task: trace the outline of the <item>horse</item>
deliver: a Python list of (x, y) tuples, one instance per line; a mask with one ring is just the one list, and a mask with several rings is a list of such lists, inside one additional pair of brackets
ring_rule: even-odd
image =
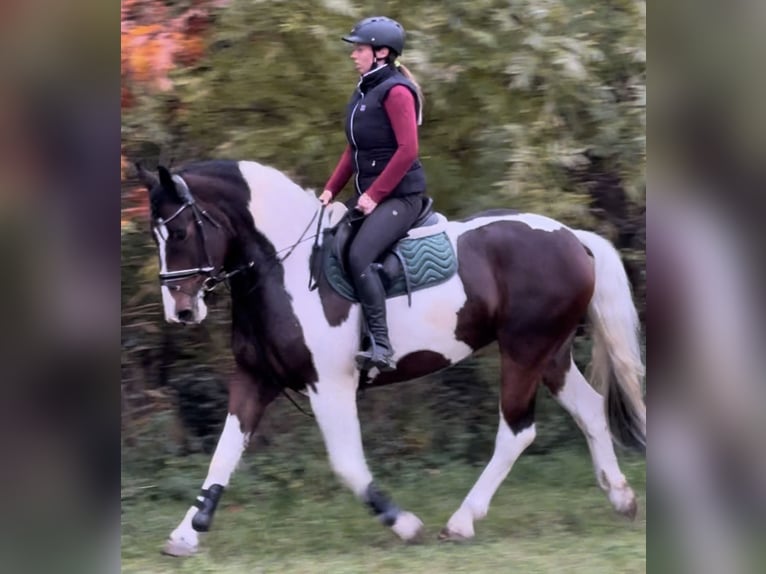
[[(360, 373), (354, 358), (360, 344), (362, 318), (358, 304), (338, 292), (321, 272), (317, 288), (312, 288), (312, 259), (318, 234), (334, 229), (349, 211), (340, 201), (323, 208), (314, 191), (302, 188), (280, 170), (251, 161), (208, 160), (169, 170), (161, 165), (155, 174), (136, 163), (138, 177), (149, 192), (152, 219), (150, 229), (158, 250), (160, 287), (166, 322), (197, 325), (208, 314), (204, 295), (222, 283), (228, 283), (231, 296), (231, 346), (236, 366), (229, 383), (227, 416), (199, 494), (168, 538), (162, 552), (176, 556), (189, 556), (199, 549), (200, 534), (209, 531), (217, 505), (268, 405), (287, 388), (306, 394), (324, 441), (334, 474), (386, 526), (405, 542), (421, 539), (424, 524), (414, 513), (400, 508), (374, 480), (365, 459), (356, 404), (360, 381), (371, 387), (410, 380), (445, 369), (495, 341), (500, 353), (499, 423), (493, 453), (484, 470), (439, 534), (440, 539), (465, 540), (475, 537), (475, 522), (486, 517), (492, 498), (517, 459), (535, 438), (534, 406), (537, 389), (541, 383), (574, 418), (588, 442), (597, 482), (617, 512), (634, 519), (637, 509), (636, 496), (619, 467), (613, 444), (620, 442), (645, 448), (646, 410), (642, 390), (644, 368), (639, 345), (639, 323), (630, 285), (618, 253), (610, 242), (593, 232), (573, 229), (543, 215), (494, 209), (453, 222), (441, 215), (428, 233), (442, 233), (455, 264), (455, 273), (432, 285), (387, 299), (387, 313), (396, 366), (395, 371)], [(591, 384), (574, 363), (571, 352), (575, 333), (585, 319), (592, 325)]]

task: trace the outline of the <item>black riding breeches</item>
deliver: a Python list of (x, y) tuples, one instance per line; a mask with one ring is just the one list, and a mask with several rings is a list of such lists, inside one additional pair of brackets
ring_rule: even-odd
[(354, 211), (349, 214), (353, 225), (357, 230), (350, 246), (348, 259), (350, 273), (354, 280), (361, 276), (365, 269), (397, 241), (405, 236), (418, 217), (423, 205), (423, 194), (414, 194), (401, 197), (393, 197), (384, 199), (369, 215), (364, 216), (359, 212)]

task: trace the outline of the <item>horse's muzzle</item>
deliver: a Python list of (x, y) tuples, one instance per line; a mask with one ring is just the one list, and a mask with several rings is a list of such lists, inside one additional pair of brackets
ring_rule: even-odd
[(177, 311), (177, 318), (180, 323), (186, 324), (194, 322), (194, 312), (190, 309), (184, 309)]

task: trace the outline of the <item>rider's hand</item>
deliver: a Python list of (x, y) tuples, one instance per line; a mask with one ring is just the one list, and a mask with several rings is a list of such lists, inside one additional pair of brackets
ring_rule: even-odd
[(368, 215), (375, 209), (378, 204), (366, 193), (363, 193), (359, 198), (357, 202), (356, 209), (357, 209), (366, 215)]
[(330, 191), (325, 189), (322, 193), (318, 198), (321, 203), (326, 206), (332, 201), (333, 197), (333, 193)]

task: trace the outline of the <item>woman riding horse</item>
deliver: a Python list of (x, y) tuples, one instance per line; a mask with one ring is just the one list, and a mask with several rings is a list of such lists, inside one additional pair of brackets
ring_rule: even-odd
[[(426, 186), (424, 171), (418, 157), (418, 127), (422, 113), (422, 96), (418, 85), (408, 70), (395, 61), (404, 49), (405, 31), (399, 23), (386, 17), (371, 17), (359, 21), (343, 40), (353, 44), (351, 56), (360, 75), (360, 79), (348, 105), (345, 131), (349, 142), (319, 199), (326, 205), (337, 195), (353, 174), (357, 197), (351, 217), (355, 234), (349, 250), (349, 269), (368, 329), (372, 343), (369, 350), (357, 354), (357, 363), (361, 370), (376, 367), (382, 371), (392, 371), (395, 365), (387, 328), (385, 292), (375, 264), (380, 255), (407, 233), (419, 215)], [(354, 218), (359, 211), (362, 216)]]
[[(351, 255), (355, 282), (376, 344), (365, 360), (384, 366), (391, 362), (388, 328), (397, 348), (394, 372), (371, 374), (371, 386), (413, 380), (451, 366), (495, 342), (499, 353), (499, 422), (492, 456), (467, 495), (448, 520), (440, 536), (462, 541), (475, 537), (475, 523), (487, 515), (493, 497), (516, 461), (536, 436), (534, 410), (538, 387), (544, 384), (583, 430), (592, 456), (596, 479), (617, 512), (635, 518), (636, 496), (619, 467), (611, 437), (645, 448), (646, 412), (642, 388), (644, 369), (638, 335), (640, 324), (620, 254), (608, 240), (538, 214), (494, 209), (443, 225), (458, 270), (449, 279), (407, 296), (388, 299), (389, 321), (387, 326), (381, 283), (372, 264), (387, 246), (406, 233), (424, 196), (424, 177), (418, 161), (415, 114), (421, 110), (416, 87), (391, 64), (403, 46), (403, 30), (392, 20), (377, 18), (361, 21), (345, 39), (356, 44), (352, 57), (363, 76), (349, 108), (347, 131), (350, 143), (322, 199), (327, 203), (356, 170), (357, 204), (362, 218)], [(165, 317), (168, 322), (199, 323), (206, 317), (205, 293), (223, 282), (230, 285), (233, 369), (226, 420), (200, 492), (168, 539), (164, 552), (178, 556), (196, 553), (201, 533), (209, 531), (218, 503), (267, 408), (285, 388), (306, 393), (321, 431), (331, 466), (343, 484), (403, 541), (418, 539), (424, 524), (415, 514), (400, 507), (379, 488), (366, 462), (357, 406), (360, 370), (352, 368), (359, 341), (360, 309), (326, 283), (310, 290), (312, 247), (306, 236), (316, 223), (318, 233), (334, 224), (339, 210), (322, 211), (318, 198), (275, 169), (252, 161), (217, 161), (190, 164), (172, 173), (160, 166), (157, 176), (140, 167), (138, 173), (149, 194)], [(575, 331), (587, 316), (592, 338), (592, 388), (572, 358)]]

